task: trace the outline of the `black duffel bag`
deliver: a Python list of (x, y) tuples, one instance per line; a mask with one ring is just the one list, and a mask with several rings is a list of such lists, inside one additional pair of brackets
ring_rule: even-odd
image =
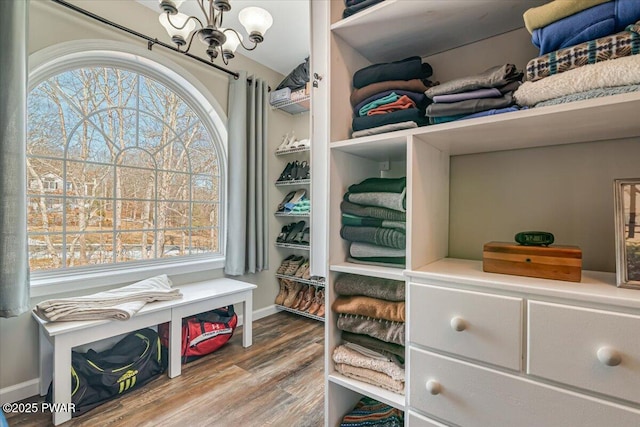
[[(151, 329), (146, 328), (130, 333), (108, 350), (100, 352), (90, 350), (86, 353), (72, 351), (71, 379), (72, 383), (72, 401), (75, 405), (73, 416), (80, 415), (93, 408), (111, 399), (138, 388), (161, 374), (166, 368), (166, 363), (162, 358), (158, 334)], [(50, 403), (52, 399), (52, 386), (50, 385), (46, 399)]]

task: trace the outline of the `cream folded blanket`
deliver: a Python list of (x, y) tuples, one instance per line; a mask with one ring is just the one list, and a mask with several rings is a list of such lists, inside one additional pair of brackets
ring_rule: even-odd
[[(334, 349), (332, 357), (335, 363), (348, 365), (356, 367), (364, 368), (385, 374), (395, 381), (405, 382), (405, 370), (392, 361), (377, 353), (377, 357), (368, 357), (360, 352), (350, 348), (346, 345), (340, 345)], [(371, 349), (367, 351), (376, 354)]]
[(533, 82), (528, 81), (522, 84), (514, 94), (517, 104), (523, 106), (533, 106), (540, 102), (579, 92), (583, 92), (594, 89), (628, 85), (640, 83), (640, 55), (634, 55), (583, 66)]
[(396, 393), (404, 395), (404, 382), (394, 380), (390, 377), (382, 373), (364, 368), (356, 367), (344, 364), (335, 364), (336, 370), (342, 375), (374, 385)]
[(172, 288), (172, 283), (167, 275), (160, 275), (127, 286), (93, 294), (79, 297), (66, 298), (46, 300), (36, 305), (34, 311), (37, 316), (46, 321), (77, 321), (111, 319), (122, 320), (127, 320), (135, 315), (147, 302), (179, 299), (183, 297), (178, 288)]
[(587, 9), (612, 0), (556, 0), (537, 7), (528, 9), (523, 15), (526, 28), (531, 33), (536, 29), (544, 27), (566, 17), (570, 16)]

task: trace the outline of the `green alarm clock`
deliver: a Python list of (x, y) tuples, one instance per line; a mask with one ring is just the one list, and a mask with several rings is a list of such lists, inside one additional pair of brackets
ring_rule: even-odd
[(539, 231), (523, 231), (525, 232), (520, 232), (515, 235), (515, 241), (521, 245), (532, 246), (548, 246), (554, 242), (554, 237), (552, 233)]

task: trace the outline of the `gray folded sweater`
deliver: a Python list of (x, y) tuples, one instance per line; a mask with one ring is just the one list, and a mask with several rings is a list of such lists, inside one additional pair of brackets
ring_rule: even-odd
[(380, 278), (345, 273), (338, 276), (334, 283), (334, 288), (337, 294), (345, 296), (360, 295), (390, 301), (405, 301), (405, 282), (403, 281)]

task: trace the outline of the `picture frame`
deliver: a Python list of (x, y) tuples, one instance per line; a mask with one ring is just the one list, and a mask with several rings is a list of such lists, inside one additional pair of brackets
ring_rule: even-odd
[(616, 264), (617, 287), (640, 289), (640, 178), (631, 178), (629, 179), (614, 179), (615, 228)]

